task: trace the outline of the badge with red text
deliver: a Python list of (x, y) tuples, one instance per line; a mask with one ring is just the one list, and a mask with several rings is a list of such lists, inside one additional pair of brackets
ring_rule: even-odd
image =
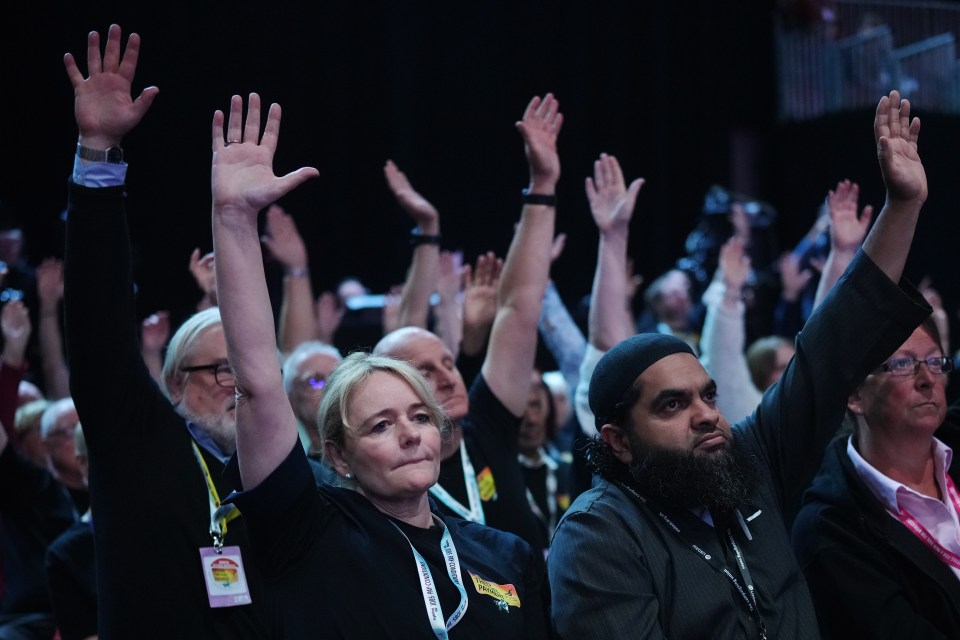
[(213, 547), (200, 548), (200, 552), (203, 570), (210, 606), (216, 608), (246, 605), (252, 602), (243, 567), (240, 548), (236, 546), (227, 546), (222, 548), (220, 553)]
[(520, 599), (513, 584), (508, 584), (502, 585), (485, 580), (474, 574), (469, 572), (477, 592), (481, 594), (491, 596), (496, 602), (498, 607), (501, 611), (508, 612), (510, 606), (521, 607)]

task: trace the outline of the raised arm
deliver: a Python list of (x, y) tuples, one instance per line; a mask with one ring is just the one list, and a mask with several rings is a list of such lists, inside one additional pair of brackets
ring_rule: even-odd
[(163, 356), (163, 350), (170, 335), (170, 320), (168, 311), (161, 310), (152, 314), (143, 320), (141, 324), (141, 339), (140, 344), (142, 357), (153, 379), (159, 383), (162, 376)]
[(215, 112), (213, 120), (213, 158), (212, 163), (213, 233), (218, 295), (229, 360), (234, 371), (237, 385), (237, 452), (244, 489), (252, 489), (270, 474), (290, 452), (298, 437), (296, 420), (282, 385), (281, 369), (278, 361), (275, 327), (266, 283), (257, 224), (258, 212), (318, 173), (314, 167), (302, 168), (279, 178), (273, 174), (273, 159), (278, 140), (281, 112), (279, 104), (271, 105), (261, 137), (261, 107), (259, 94), (251, 93), (248, 100), (246, 119), (243, 118), (243, 100), (238, 94), (232, 97), (228, 119), (220, 109)]
[(554, 197), (560, 174), (560, 163), (557, 151), (557, 139), (563, 120), (557, 100), (549, 93), (542, 98), (536, 96), (530, 101), (522, 118), (516, 126), (524, 140), (530, 175), (527, 199), (505, 260), (498, 292), (498, 309), (491, 333), (487, 353), (481, 370), (485, 380), (493, 393), (513, 415), (520, 416), (525, 411), (529, 390), (528, 384), (517, 384), (521, 380), (529, 380), (532, 373), (537, 343), (537, 328), (544, 292), (549, 278), (550, 252), (554, 235), (555, 205), (551, 203), (544, 204), (541, 197)]
[(838, 183), (836, 189), (829, 191), (827, 200), (830, 223), (830, 249), (820, 277), (814, 301), (814, 307), (818, 306), (830, 289), (834, 286), (855, 256), (857, 251), (863, 242), (869, 228), (874, 208), (867, 204), (858, 216), (858, 203), (859, 189), (858, 184), (845, 180)]
[(198, 247), (192, 251), (189, 261), (189, 270), (202, 294), (196, 305), (196, 311), (201, 311), (218, 305), (215, 269), (215, 257), (213, 251), (203, 255)]
[(64, 294), (63, 263), (55, 258), (46, 258), (36, 269), (37, 294), (40, 302), (39, 325), (39, 343), (47, 398), (52, 400), (69, 397), (69, 371), (66, 363), (61, 325), (61, 315), (60, 304)]
[(463, 277), (464, 283), (462, 339), (461, 344), (462, 353), (470, 357), (481, 356), (487, 345), (491, 329), (497, 313), (497, 293), (504, 262), (492, 252), (478, 255), (474, 268), (464, 264)]
[(746, 338), (745, 315), (745, 305), (742, 299), (742, 291), (750, 273), (751, 265), (742, 235), (735, 235), (724, 243), (720, 250), (717, 275), (703, 297), (707, 310), (700, 341), (701, 351), (701, 363), (718, 385), (718, 405), (725, 418), (732, 423), (738, 421), (755, 409), (761, 398), (761, 393), (752, 382), (744, 351)]
[[(575, 389), (579, 379), (579, 368), (582, 361), (586, 345), (586, 339), (581, 330), (577, 325), (563, 301), (554, 283), (551, 280), (545, 292), (539, 327), (540, 336), (553, 356), (569, 389)], [(560, 233), (554, 240), (551, 255), (551, 262), (555, 262), (564, 249), (567, 235)]]
[(628, 305), (629, 295), (625, 275), (628, 271), (627, 251), (630, 222), (633, 214), (637, 195), (644, 182), (642, 178), (635, 179), (627, 189), (620, 165), (614, 156), (603, 154), (594, 162), (594, 176), (586, 178), (586, 192), (593, 218), (600, 235), (597, 261), (588, 320), (590, 344), (602, 351), (607, 351), (619, 342), (635, 333), (634, 321)]
[(458, 252), (441, 251), (438, 262), (437, 292), (439, 296), (439, 302), (433, 307), (434, 331), (447, 347), (453, 356), (454, 360), (458, 357), (463, 333), (462, 305), (463, 299), (461, 295), (463, 276), (462, 254)]
[(898, 282), (901, 277), (913, 238), (920, 210), (928, 195), (926, 175), (917, 150), (917, 142), (920, 129), (919, 118), (910, 119), (910, 105), (908, 100), (901, 98), (899, 92), (895, 90), (880, 100), (876, 112), (874, 127), (878, 158), (887, 193), (885, 204), (863, 245), (863, 250), (892, 281)]
[(384, 167), (384, 173), (388, 186), (399, 204), (412, 218), (416, 226), (410, 240), (414, 245), (412, 260), (402, 292), (397, 327), (412, 326), (426, 329), (430, 306), (430, 299), (437, 285), (440, 247), (440, 225), (438, 212), (432, 204), (413, 188), (405, 173), (400, 170), (392, 160), (388, 160)]
[(266, 212), (266, 232), (261, 239), (264, 246), (281, 265), (284, 271), (282, 297), (278, 330), (279, 345), (282, 352), (287, 355), (302, 342), (317, 339), (317, 323), (315, 314), (312, 287), (309, 270), (307, 248), (292, 216), (285, 212), (279, 205), (272, 204)]

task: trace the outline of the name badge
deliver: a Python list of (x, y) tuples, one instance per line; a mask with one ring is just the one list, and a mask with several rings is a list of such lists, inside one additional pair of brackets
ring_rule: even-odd
[(240, 547), (236, 546), (224, 546), (219, 554), (214, 547), (205, 547), (200, 549), (202, 567), (211, 608), (219, 608), (246, 605), (252, 602), (243, 566)]

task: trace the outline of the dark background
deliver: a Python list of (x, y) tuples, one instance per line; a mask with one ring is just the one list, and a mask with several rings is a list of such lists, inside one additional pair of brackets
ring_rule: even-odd
[[(254, 91), (285, 108), (276, 172), (313, 164), (322, 174), (282, 201), (308, 242), (315, 293), (333, 288), (342, 277), (355, 274), (378, 293), (403, 280), (411, 252), (406, 237), (413, 223), (395, 205), (381, 175), (385, 160), (392, 157), (441, 212), (445, 248), (463, 249), (468, 260), (488, 249), (504, 255), (519, 211), (519, 193), (527, 179), (521, 140), (513, 127), (531, 96), (554, 91), (566, 119), (559, 143), (564, 172), (559, 189), (558, 229), (568, 234), (567, 248), (552, 272), (561, 294), (571, 305), (589, 292), (598, 240), (583, 194), (583, 183), (600, 151), (617, 155), (628, 178), (646, 177), (632, 228), (631, 249), (639, 273), (649, 282), (680, 257), (710, 184), (724, 184), (769, 202), (778, 210), (776, 233), (782, 249), (791, 248), (809, 228), (828, 189), (845, 177), (861, 184), (861, 202), (882, 206), (883, 189), (874, 149), (871, 110), (838, 114), (811, 123), (777, 123), (773, 34), (774, 4), (763, 0), (676, 3), (491, 1), (480, 2), (287, 1), (176, 5), (155, 3), (8, 3), (1, 48), (4, 65), (0, 119), (5, 135), (0, 197), (22, 210), (31, 262), (63, 253), (63, 211), (76, 138), (71, 89), (62, 67), (63, 52), (73, 51), (85, 70), (85, 39), (92, 28), (104, 33), (112, 21), (143, 38), (135, 91), (153, 83), (162, 91), (144, 121), (123, 143), (128, 163), (129, 210), (141, 315), (167, 308), (179, 322), (200, 297), (186, 266), (193, 247), (210, 251), (209, 194), (210, 124), (213, 110), (227, 108), (231, 94)], [(952, 314), (958, 289), (951, 269), (958, 188), (954, 173), (959, 121), (914, 107), (923, 120), (920, 148), (931, 188), (907, 273), (913, 280), (930, 275)]]

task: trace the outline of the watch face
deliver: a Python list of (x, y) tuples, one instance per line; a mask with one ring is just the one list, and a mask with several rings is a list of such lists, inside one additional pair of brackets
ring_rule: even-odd
[(107, 162), (118, 164), (123, 163), (123, 151), (121, 147), (117, 146), (112, 146), (106, 150), (106, 158)]

